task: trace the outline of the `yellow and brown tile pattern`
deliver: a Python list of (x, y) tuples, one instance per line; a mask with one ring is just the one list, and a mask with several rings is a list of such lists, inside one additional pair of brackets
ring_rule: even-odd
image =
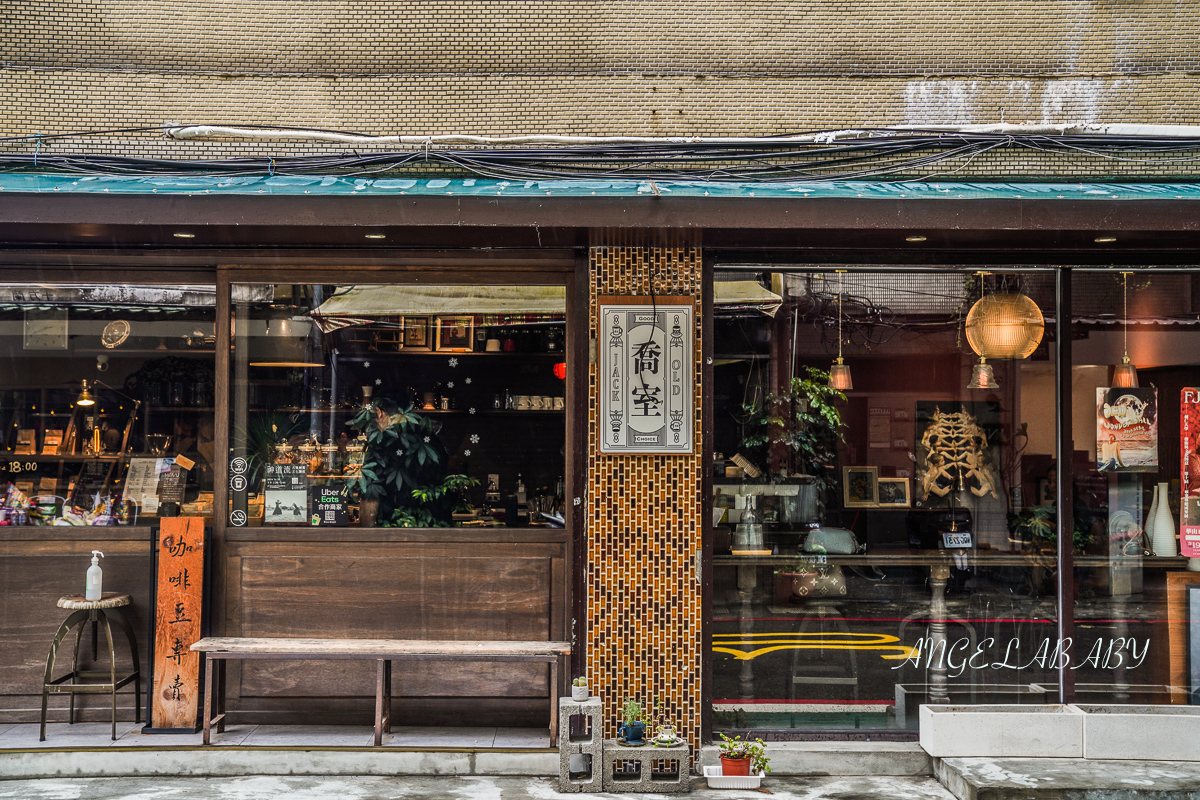
[[(701, 544), (701, 502), (702, 458), (699, 447), (693, 456), (612, 456), (599, 453), (597, 369), (593, 363), (589, 376), (587, 539), (588, 544), (586, 641), (588, 675), (604, 703), (604, 736), (615, 736), (618, 712), (625, 698), (663, 701), (668, 721), (677, 726), (695, 747), (699, 744), (701, 707), (701, 587), (696, 578), (695, 559)], [(693, 247), (599, 247), (591, 249), (590, 322), (595, 337), (599, 297), (609, 295), (649, 295), (652, 280), (655, 294), (695, 297), (699, 313), (701, 282), (701, 250)], [(695, 390), (695, 442), (701, 442), (701, 391), (698, 379)], [(695, 336), (696, 376), (700, 376), (701, 326), (698, 312)]]

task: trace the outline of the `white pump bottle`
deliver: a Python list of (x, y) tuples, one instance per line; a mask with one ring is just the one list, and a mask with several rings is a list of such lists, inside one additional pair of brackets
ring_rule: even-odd
[(91, 565), (87, 571), (86, 576), (85, 599), (91, 601), (100, 600), (102, 595), (102, 586), (103, 576), (101, 567), (99, 565), (98, 558), (103, 557), (103, 553), (98, 550), (92, 550), (92, 556)]

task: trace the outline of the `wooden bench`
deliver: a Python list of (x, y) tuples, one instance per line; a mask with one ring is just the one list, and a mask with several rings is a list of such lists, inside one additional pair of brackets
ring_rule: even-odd
[(391, 661), (454, 661), (547, 662), (550, 667), (550, 746), (556, 746), (558, 721), (557, 707), (559, 660), (570, 654), (570, 643), (543, 641), (442, 641), (379, 639), (266, 638), (211, 637), (202, 639), (191, 646), (191, 650), (204, 653), (205, 664), (204, 715), (203, 744), (210, 744), (211, 727), (215, 723), (219, 733), (225, 728), (225, 670), (227, 661), (261, 659), (280, 660), (373, 660), (377, 662), (375, 701), (374, 745), (381, 746), (383, 733), (391, 730)]

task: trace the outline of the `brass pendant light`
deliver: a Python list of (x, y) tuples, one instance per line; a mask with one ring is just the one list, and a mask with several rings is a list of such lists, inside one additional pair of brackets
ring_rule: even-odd
[(1121, 364), (1114, 366), (1111, 387), (1116, 388), (1135, 388), (1139, 386), (1136, 366), (1131, 363), (1128, 353), (1128, 277), (1131, 273), (1122, 271), (1124, 302), (1124, 308), (1122, 321), (1124, 337), (1124, 351)]
[(846, 271), (837, 269), (838, 277), (838, 311), (837, 315), (838, 327), (838, 355), (836, 361), (830, 368), (828, 385), (832, 388), (842, 392), (853, 390), (853, 383), (849, 365), (844, 363), (842, 355), (842, 303), (843, 299), (842, 284), (842, 277)]

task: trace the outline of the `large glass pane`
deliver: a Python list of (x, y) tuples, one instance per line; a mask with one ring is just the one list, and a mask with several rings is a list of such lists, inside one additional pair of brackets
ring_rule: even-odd
[[(713, 672), (715, 729), (914, 730), (922, 703), (1043, 703), (1057, 700), (1054, 496), (1055, 384), (1050, 330), (1041, 315), (1054, 305), (1054, 275), (1048, 271), (979, 275), (971, 272), (825, 271), (719, 272), (715, 287)], [(756, 291), (776, 294), (775, 304), (737, 302)]]
[(1188, 659), (1188, 647), (1198, 641), (1192, 621), (1200, 618), (1200, 571), (1200, 559), (1186, 560), (1180, 552), (1200, 553), (1200, 471), (1200, 331), (1197, 327), (1198, 285), (1196, 272), (1077, 271), (1073, 278), (1073, 461), (1071, 468), (1076, 525), (1074, 665), (1077, 697), (1080, 703), (1195, 703), (1200, 680), (1195, 659)]
[(109, 284), (0, 284), (0, 416), (5, 454), (0, 471), (5, 490), (0, 502), (0, 524), (74, 526), (152, 524), (160, 516), (188, 515), (211, 516), (213, 484), (214, 294), (213, 286), (171, 287)]
[(563, 526), (565, 456), (565, 292), (561, 286), (514, 286), (238, 284), (233, 287), (234, 327), (231, 392), (230, 517), (234, 526), (278, 525), (387, 527), (506, 526)]

